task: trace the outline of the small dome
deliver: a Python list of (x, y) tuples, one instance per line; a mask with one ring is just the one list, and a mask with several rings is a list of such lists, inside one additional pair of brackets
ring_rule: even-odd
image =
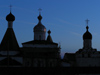
[(7, 15), (6, 18), (7, 21), (14, 21), (15, 20), (15, 16), (10, 12), (11, 13)]
[(38, 17), (38, 20), (41, 20), (42, 18), (42, 16), (40, 14)]
[(89, 27), (88, 26), (86, 27), (87, 31), (83, 34), (83, 40), (86, 39), (92, 39), (92, 35), (91, 34), (88, 30)]
[(34, 27), (34, 31), (45, 31), (46, 33), (46, 29), (44, 25), (43, 26), (41, 22), (42, 16), (40, 14), (38, 17), (39, 23)]
[(53, 42), (53, 41), (50, 35), (51, 31), (49, 29), (48, 34), (47, 41), (49, 42)]

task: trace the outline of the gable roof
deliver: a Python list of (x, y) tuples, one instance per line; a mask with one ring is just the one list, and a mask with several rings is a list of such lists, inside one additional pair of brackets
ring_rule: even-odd
[(9, 49), (9, 51), (18, 51), (19, 50), (19, 46), (15, 36), (14, 32), (12, 28), (7, 28), (7, 30), (3, 38), (1, 43), (0, 50), (4, 51)]

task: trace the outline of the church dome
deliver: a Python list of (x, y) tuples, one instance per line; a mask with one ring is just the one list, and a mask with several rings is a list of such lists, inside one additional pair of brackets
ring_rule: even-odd
[(51, 31), (49, 29), (48, 34), (47, 41), (49, 42), (53, 42), (53, 41), (50, 35)]
[(14, 21), (15, 20), (15, 16), (10, 12), (11, 13), (7, 15), (6, 18), (7, 21)]
[(46, 31), (46, 29), (44, 25), (43, 26), (41, 22), (42, 16), (40, 14), (38, 17), (39, 23), (34, 27), (34, 31)]
[(88, 30), (89, 27), (88, 26), (86, 27), (87, 31), (83, 34), (83, 40), (86, 39), (92, 39), (92, 35)]

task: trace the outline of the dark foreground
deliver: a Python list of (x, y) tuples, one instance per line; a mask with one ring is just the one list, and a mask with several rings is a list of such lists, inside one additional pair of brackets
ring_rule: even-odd
[(25, 67), (20, 68), (22, 67), (15, 68), (13, 67), (0, 67), (0, 75), (45, 75), (43, 74), (48, 75), (71, 75), (86, 74), (100, 74), (100, 67), (69, 67), (61, 68), (63, 67), (53, 68), (35, 68), (29, 67), (31, 68)]

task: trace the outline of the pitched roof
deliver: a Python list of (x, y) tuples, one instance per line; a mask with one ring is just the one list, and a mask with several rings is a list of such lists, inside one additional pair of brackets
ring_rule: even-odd
[(34, 41), (29, 41), (21, 44), (52, 44), (59, 45), (57, 43), (46, 41), (48, 40), (32, 40)]
[[(9, 57), (9, 66), (20, 66), (23, 65), (19, 62)], [(6, 58), (0, 61), (0, 66), (4, 66), (8, 65), (8, 58)]]
[(18, 51), (19, 50), (19, 46), (15, 36), (14, 32), (12, 28), (7, 28), (7, 30), (2, 40), (1, 44), (0, 49), (4, 51), (9, 49), (9, 51)]

